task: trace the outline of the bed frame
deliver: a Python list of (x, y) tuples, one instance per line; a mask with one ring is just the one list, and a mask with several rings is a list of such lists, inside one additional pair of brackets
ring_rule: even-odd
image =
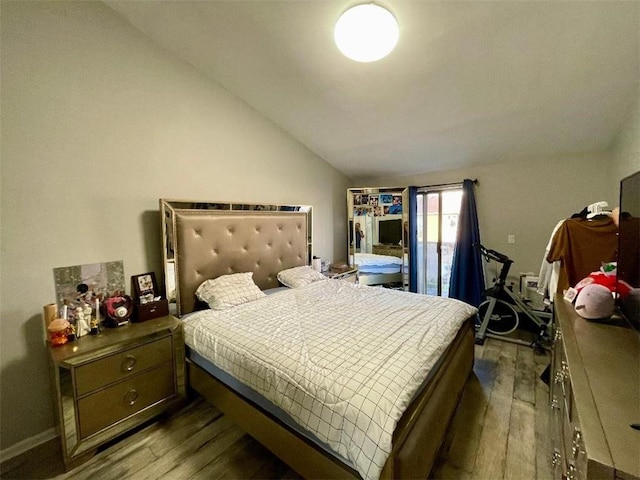
[(402, 272), (394, 273), (375, 273), (359, 272), (359, 283), (365, 285), (369, 285), (373, 286), (378, 285), (382, 285), (394, 283), (398, 283), (402, 285), (403, 281), (403, 276)]
[[(262, 290), (278, 286), (276, 275), (282, 269), (309, 263), (309, 222), (305, 212), (284, 212), (228, 211), (177, 209), (172, 212), (172, 240), (175, 253), (176, 289), (178, 315), (198, 309), (194, 293), (202, 281), (225, 274), (250, 271), (254, 271), (254, 280)], [(394, 432), (392, 451), (381, 473), (381, 479), (427, 478), (472, 368), (474, 359), (474, 338), (473, 319), (469, 318), (465, 323), (443, 356), (426, 385), (405, 411)], [(208, 400), (243, 429), (305, 478), (360, 478), (357, 471), (323, 450), (288, 426), (230, 388), (187, 358), (187, 377), (190, 388)]]

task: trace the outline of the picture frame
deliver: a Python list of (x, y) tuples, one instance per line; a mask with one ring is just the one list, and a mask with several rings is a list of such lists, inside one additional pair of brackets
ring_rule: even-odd
[(132, 285), (132, 291), (139, 304), (145, 304), (153, 302), (159, 295), (158, 291), (158, 287), (155, 274), (154, 272), (148, 272), (138, 275), (134, 275), (131, 277)]
[(393, 200), (393, 195), (391, 194), (380, 194), (380, 204), (387, 205), (392, 204)]

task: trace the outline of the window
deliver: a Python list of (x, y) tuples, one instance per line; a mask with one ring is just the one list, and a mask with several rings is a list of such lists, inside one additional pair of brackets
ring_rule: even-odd
[(425, 187), (418, 189), (417, 197), (417, 249), (417, 292), (425, 294), (443, 296), (447, 297), (449, 292), (449, 283), (457, 232), (462, 195), (462, 186), (457, 186), (452, 188), (436, 189)]

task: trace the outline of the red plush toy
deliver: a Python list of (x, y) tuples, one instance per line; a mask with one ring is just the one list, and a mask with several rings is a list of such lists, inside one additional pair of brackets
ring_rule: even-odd
[(576, 284), (574, 288), (579, 292), (586, 286), (592, 284), (601, 285), (609, 289), (610, 292), (617, 292), (620, 297), (623, 298), (631, 292), (631, 286), (627, 283), (623, 281), (617, 282), (617, 277), (614, 273), (613, 275), (599, 271), (597, 272), (593, 272), (587, 277)]

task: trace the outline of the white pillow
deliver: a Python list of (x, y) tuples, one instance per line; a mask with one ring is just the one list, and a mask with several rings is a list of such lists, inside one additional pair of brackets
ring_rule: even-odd
[(200, 285), (196, 291), (197, 298), (207, 303), (212, 310), (225, 310), (241, 304), (253, 301), (266, 296), (252, 280), (253, 273), (248, 272), (246, 273), (240, 273), (224, 275), (213, 279), (207, 280)]
[(278, 273), (277, 276), (278, 280), (284, 285), (291, 288), (295, 288), (309, 284), (319, 280), (326, 280), (327, 278), (322, 274), (305, 265), (284, 270)]

